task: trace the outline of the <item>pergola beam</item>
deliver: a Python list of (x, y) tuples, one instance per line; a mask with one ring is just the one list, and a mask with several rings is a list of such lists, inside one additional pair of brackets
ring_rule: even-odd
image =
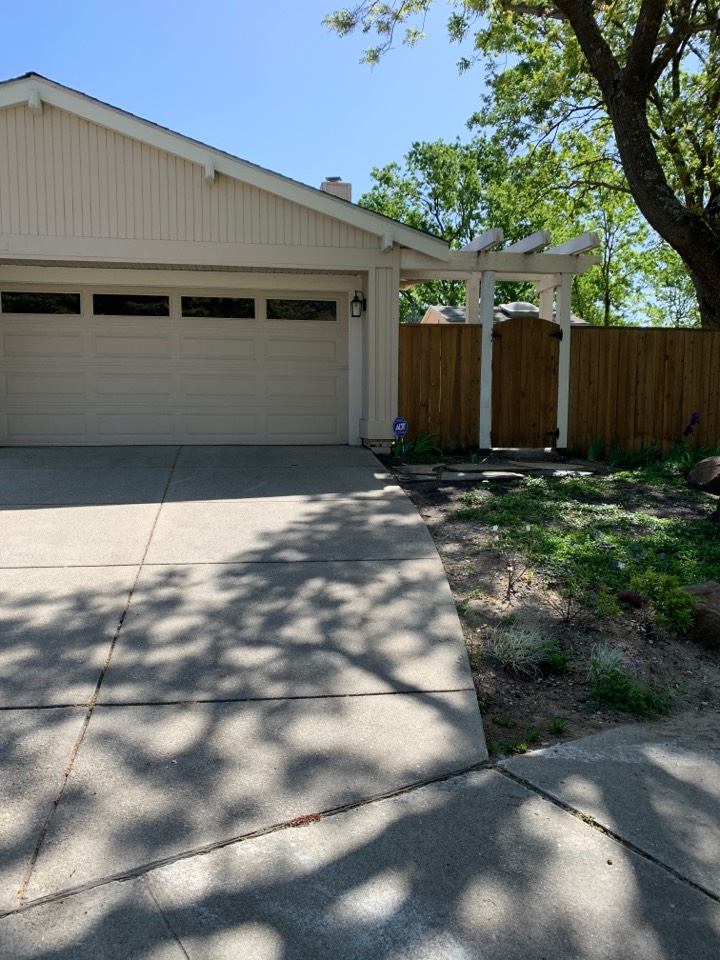
[(489, 270), (504, 278), (510, 275), (531, 275), (534, 280), (544, 276), (563, 273), (580, 274), (601, 260), (596, 256), (571, 256), (549, 252), (535, 253), (518, 253), (503, 251), (493, 251), (478, 253), (451, 250), (448, 263), (441, 263), (403, 248), (401, 255), (400, 273), (403, 280), (412, 278), (419, 282), (435, 279), (455, 279), (462, 280)]
[(601, 245), (600, 240), (597, 234), (593, 232), (587, 232), (583, 234), (545, 251), (545, 255), (551, 254), (556, 255), (575, 256), (597, 248)]
[(462, 247), (461, 250), (467, 252), (481, 252), (489, 250), (503, 242), (504, 238), (504, 231), (500, 228), (491, 228)]
[(504, 248), (502, 252), (507, 253), (509, 252), (527, 254), (542, 250), (550, 244), (551, 240), (551, 235), (549, 231), (545, 230), (540, 230)]

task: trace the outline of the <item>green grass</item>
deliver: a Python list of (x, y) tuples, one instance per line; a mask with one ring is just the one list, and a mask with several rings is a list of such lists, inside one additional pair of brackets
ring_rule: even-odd
[(668, 496), (680, 496), (690, 502), (703, 499), (685, 488), (685, 473), (675, 461), (660, 461), (637, 469), (603, 477), (526, 477), (513, 488), (496, 486), (472, 489), (463, 495), (465, 506), (455, 514), (458, 519), (484, 523), (500, 551), (520, 553), (537, 569), (544, 571), (553, 586), (569, 586), (590, 601), (603, 585), (609, 591), (629, 589), (632, 578), (653, 574), (673, 578), (680, 584), (689, 584), (715, 578), (720, 567), (720, 525), (705, 519), (678, 519), (658, 517), (649, 511), (663, 505)]

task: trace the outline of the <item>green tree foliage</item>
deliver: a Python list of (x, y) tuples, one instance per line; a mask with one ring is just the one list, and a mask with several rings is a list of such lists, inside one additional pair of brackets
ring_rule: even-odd
[[(492, 226), (502, 226), (507, 240), (514, 240), (550, 226), (555, 243), (589, 230), (597, 231), (602, 241), (602, 263), (574, 281), (573, 312), (594, 324), (613, 325), (651, 319), (668, 292), (657, 271), (658, 251), (674, 252), (657, 242), (649, 256), (648, 230), (615, 167), (605, 172), (609, 182), (613, 176), (617, 182), (589, 191), (575, 178), (579, 156), (597, 152), (597, 144), (577, 133), (567, 143), (563, 136), (555, 143), (511, 158), (498, 140), (477, 136), (470, 142), (415, 142), (401, 164), (396, 162), (372, 171), (373, 187), (359, 199), (361, 205), (442, 237), (454, 248), (461, 247)], [(405, 322), (418, 322), (430, 304), (463, 305), (465, 283), (439, 281), (415, 286), (401, 295), (401, 319)], [(500, 282), (496, 289), (496, 302), (534, 298), (534, 291), (529, 284)], [(676, 260), (676, 267), (682, 275), (682, 264)]]
[[(358, 201), (361, 205), (443, 238), (454, 248), (459, 248), (486, 230), (489, 225), (502, 227), (508, 239), (517, 239), (539, 228), (531, 206), (525, 209), (509, 202), (515, 170), (500, 145), (476, 136), (470, 143), (436, 141), (414, 143), (402, 164), (394, 163), (372, 170), (373, 187)], [(438, 281), (416, 286), (403, 293), (401, 301), (401, 320), (419, 321), (429, 304), (460, 305), (464, 303), (465, 284), (453, 281)], [(527, 284), (499, 283), (496, 292), (497, 302), (520, 298), (527, 293)]]
[[(552, 0), (549, 4), (516, 0), (444, 0), (449, 8), (448, 31), (450, 39), (471, 48), (459, 61), (462, 70), (481, 60), (487, 68), (488, 96), (474, 122), (493, 126), (504, 145), (517, 156), (566, 136), (584, 135), (590, 142), (605, 145), (603, 155), (577, 156), (577, 182), (587, 189), (617, 189), (618, 175), (652, 229), (674, 250), (691, 277), (703, 325), (720, 329), (720, 0)], [(368, 63), (376, 62), (390, 47), (399, 30), (412, 46), (422, 37), (423, 16), (435, 0), (365, 1), (327, 16), (326, 23), (343, 36), (358, 28), (378, 39), (364, 54)]]

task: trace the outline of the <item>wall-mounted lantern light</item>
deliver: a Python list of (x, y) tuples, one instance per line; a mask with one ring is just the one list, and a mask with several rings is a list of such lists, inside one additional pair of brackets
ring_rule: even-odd
[(360, 318), (367, 307), (367, 302), (360, 291), (355, 291), (355, 295), (350, 303), (351, 311), (351, 317), (356, 318)]

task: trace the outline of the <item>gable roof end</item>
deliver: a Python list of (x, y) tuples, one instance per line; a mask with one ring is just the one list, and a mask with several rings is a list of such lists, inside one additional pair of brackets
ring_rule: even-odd
[(29, 73), (19, 77), (0, 82), (0, 109), (25, 103), (44, 102), (112, 130), (205, 167), (208, 162), (214, 163), (214, 170), (359, 229), (378, 236), (380, 243), (386, 242), (388, 232), (399, 245), (443, 261), (449, 260), (449, 246), (445, 241), (347, 201), (271, 171), (146, 120), (34, 73)]

